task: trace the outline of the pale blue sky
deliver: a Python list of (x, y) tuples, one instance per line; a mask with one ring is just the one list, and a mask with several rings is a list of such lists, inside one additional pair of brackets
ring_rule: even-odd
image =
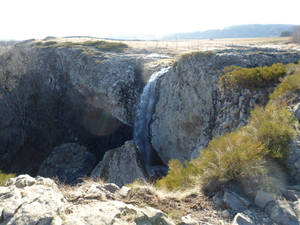
[(18, 39), (41, 38), (48, 36), (60, 36), (83, 35), (102, 37), (121, 35), (153, 35), (160, 36), (168, 33), (198, 31), (209, 29), (222, 28), (227, 26), (243, 24), (300, 24), (300, 0), (286, 0), (282, 1), (270, 0), (184, 0), (180, 1), (172, 0), (81, 0), (83, 1), (69, 0), (2, 0), (0, 7), (0, 22), (1, 28), (0, 39)]

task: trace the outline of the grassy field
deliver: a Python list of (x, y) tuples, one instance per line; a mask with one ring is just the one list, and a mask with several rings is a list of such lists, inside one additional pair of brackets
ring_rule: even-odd
[[(237, 48), (252, 47), (265, 47), (283, 49), (289, 49), (300, 50), (300, 45), (292, 43), (289, 37), (280, 37), (276, 38), (250, 38), (228, 39), (201, 40), (188, 40), (166, 41), (135, 41), (103, 40), (108, 42), (117, 43), (124, 43), (130, 47), (124, 51), (128, 53), (139, 54), (149, 54), (153, 53), (166, 54), (170, 56), (174, 56), (183, 54), (188, 52), (197, 51), (209, 51), (219, 49)], [(72, 43), (80, 45), (84, 43), (99, 41), (102, 39), (84, 38), (55, 38), (41, 42), (47, 45), (47, 42), (54, 42), (62, 44), (65, 43), (67, 44)]]
[(150, 51), (157, 52), (164, 54), (176, 54), (174, 55), (182, 54), (193, 51), (207, 51), (219, 49), (225, 49), (235, 47), (247, 46), (252, 47), (262, 47), (285, 48), (296, 49), (300, 50), (300, 46), (295, 44), (290, 43), (290, 38), (284, 37), (278, 38), (250, 38), (228, 39), (202, 40), (189, 40), (167, 41), (124, 41), (128, 46), (138, 50), (146, 49)]

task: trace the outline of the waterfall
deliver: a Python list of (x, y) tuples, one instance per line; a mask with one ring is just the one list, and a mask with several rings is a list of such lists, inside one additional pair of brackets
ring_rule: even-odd
[(161, 76), (165, 74), (169, 69), (169, 67), (161, 70), (152, 74), (149, 80), (145, 86), (142, 93), (140, 97), (139, 103), (136, 111), (136, 115), (134, 125), (134, 140), (145, 162), (146, 167), (150, 166), (152, 155), (152, 147), (149, 132), (149, 124), (151, 120), (155, 101), (155, 94), (156, 86), (157, 82)]

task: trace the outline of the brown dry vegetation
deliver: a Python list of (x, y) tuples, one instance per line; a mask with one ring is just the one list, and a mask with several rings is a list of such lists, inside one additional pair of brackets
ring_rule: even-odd
[[(274, 48), (283, 49), (291, 49), (300, 50), (300, 46), (291, 42), (291, 37), (278, 37), (274, 38), (238, 38), (226, 39), (204, 40), (187, 40), (165, 41), (129, 41), (109, 40), (103, 39), (103, 40), (108, 42), (117, 43), (124, 43), (130, 47), (124, 51), (128, 53), (139, 54), (150, 54), (154, 52), (156, 53), (169, 55), (170, 56), (177, 56), (186, 53), (196, 51), (208, 51), (233, 48), (258, 47)], [(49, 42), (52, 43), (56, 42), (58, 44), (63, 45), (63, 43), (73, 43), (78, 44), (86, 42), (95, 41), (101, 41), (102, 39), (86, 38), (55, 38), (48, 41), (36, 41), (39, 42), (45, 43)]]
[(244, 38), (226, 39), (204, 40), (188, 40), (166, 41), (124, 41), (128, 46), (132, 48), (141, 52), (145, 51), (152, 52), (157, 52), (161, 54), (175, 55), (179, 55), (193, 51), (209, 51), (216, 50), (233, 48), (254, 47), (264, 47), (284, 49), (291, 49), (300, 50), (300, 46), (292, 43), (289, 37), (280, 37), (276, 38)]
[(137, 181), (129, 185), (131, 190), (128, 196), (124, 197), (117, 194), (108, 193), (104, 194), (94, 194), (89, 191), (92, 186), (100, 186), (105, 183), (101, 180), (97, 180), (85, 179), (84, 182), (73, 186), (63, 184), (59, 184), (59, 188), (68, 202), (72, 202), (74, 204), (89, 204), (94, 201), (103, 201), (114, 200), (121, 201), (127, 204), (131, 204), (138, 207), (152, 207), (160, 210), (167, 214), (174, 222), (178, 223), (182, 222), (181, 217), (189, 215), (194, 219), (200, 222), (219, 225), (230, 224), (230, 219), (233, 218), (224, 219), (221, 214), (221, 211), (215, 209), (214, 204), (211, 199), (203, 195), (199, 189), (191, 189), (187, 191), (175, 192), (166, 192), (156, 189), (155, 187), (148, 183)]
[[(134, 184), (131, 193), (124, 199), (119, 199), (127, 203), (128, 203), (142, 207), (150, 206), (158, 209), (164, 212), (176, 222), (180, 223), (183, 216), (190, 215), (194, 219), (198, 221), (204, 222), (208, 222), (212, 224), (224, 224), (224, 218), (221, 217), (221, 213), (215, 209), (212, 200), (202, 194), (200, 190), (194, 189), (184, 192), (165, 193), (156, 189), (152, 186), (148, 185)], [(227, 222), (229, 223), (229, 219)]]

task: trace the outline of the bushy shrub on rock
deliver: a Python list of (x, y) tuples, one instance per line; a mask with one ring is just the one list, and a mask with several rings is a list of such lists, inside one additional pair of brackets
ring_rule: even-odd
[[(216, 182), (220, 184), (232, 181), (236, 181), (240, 182), (247, 177), (257, 177), (268, 176), (273, 165), (278, 164), (286, 168), (290, 149), (289, 143), (293, 140), (295, 133), (294, 126), (297, 122), (292, 112), (291, 113), (285, 105), (279, 104), (275, 101), (270, 101), (266, 107), (257, 107), (252, 111), (247, 125), (236, 130), (218, 137), (210, 141), (207, 148), (201, 150), (199, 157), (188, 162), (183, 165), (177, 160), (171, 160), (169, 164), (169, 174), (157, 182), (158, 187), (171, 190), (182, 189), (201, 184), (204, 188), (211, 183)], [(279, 81), (279, 78), (285, 74), (285, 67), (281, 64), (275, 64), (274, 66), (260, 68), (231, 70), (230, 74), (226, 74), (221, 78), (221, 82), (228, 82), (229, 85), (251, 85), (247, 87), (255, 87), (255, 85), (265, 85), (269, 82)], [(280, 86), (278, 86), (271, 98), (282, 95), (288, 91), (297, 91), (300, 83), (295, 75), (290, 78), (286, 78)], [(241, 79), (237, 76), (246, 72)], [(297, 83), (292, 86), (290, 79)]]
[(223, 72), (225, 73), (220, 77), (220, 83), (231, 89), (236, 88), (254, 88), (270, 86), (279, 81), (280, 78), (286, 75), (286, 67), (282, 63), (278, 63), (271, 66), (258, 67), (250, 68), (245, 68), (233, 66), (226, 67)]

